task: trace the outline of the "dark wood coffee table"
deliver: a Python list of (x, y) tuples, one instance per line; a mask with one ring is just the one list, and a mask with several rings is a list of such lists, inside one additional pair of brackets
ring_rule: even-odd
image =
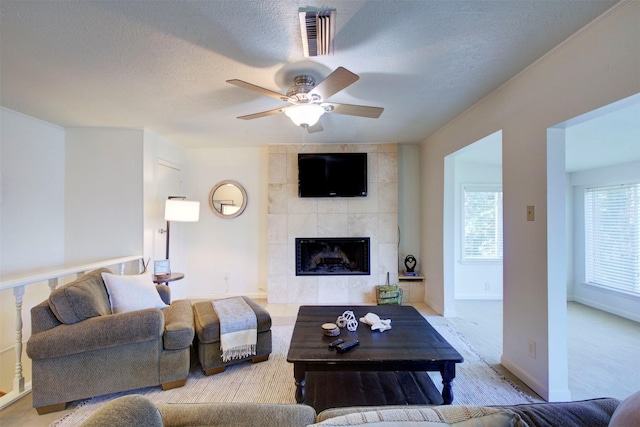
[[(349, 386), (340, 378), (354, 378), (342, 374), (349, 373), (375, 374), (378, 382), (388, 382), (388, 375), (394, 372), (398, 375), (396, 383), (401, 384), (407, 380), (406, 375), (423, 375), (416, 378), (417, 383), (429, 381), (426, 371), (437, 371), (441, 373), (443, 386), (442, 399), (443, 404), (451, 404), (453, 400), (452, 383), (455, 376), (455, 364), (463, 362), (463, 358), (427, 321), (413, 306), (405, 306), (300, 306), (290, 345), (287, 361), (294, 364), (294, 375), (296, 386), (295, 398), (298, 403), (305, 403), (307, 381), (311, 378), (324, 380), (329, 393), (335, 393), (342, 387)], [(339, 337), (325, 337), (320, 326), (324, 323), (335, 323), (337, 318), (347, 310), (352, 310), (358, 319), (370, 312), (377, 314), (382, 319), (392, 319), (392, 329), (384, 332), (372, 331), (368, 325), (360, 322), (357, 331), (350, 332), (343, 328)], [(344, 353), (339, 353), (333, 349), (329, 349), (328, 343), (340, 337), (346, 341), (356, 339), (360, 340), (360, 345)], [(372, 390), (367, 386), (360, 386), (361, 391)], [(381, 384), (380, 389), (389, 388), (389, 384)], [(403, 402), (407, 403), (441, 403), (439, 402)], [(370, 375), (364, 381), (371, 381)], [(390, 402), (381, 400), (381, 404)]]

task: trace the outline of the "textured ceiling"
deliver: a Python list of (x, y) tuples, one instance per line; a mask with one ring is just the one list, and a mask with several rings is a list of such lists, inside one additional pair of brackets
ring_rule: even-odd
[[(63, 126), (97, 126), (147, 128), (187, 147), (255, 146), (264, 144), (390, 142), (417, 144), (615, 4), (615, 1), (594, 0), (514, 1), (401, 1), (397, 0), (316, 2), (287, 0), (137, 1), (24, 1), (0, 0), (0, 105)], [(334, 102), (379, 106), (385, 109), (380, 119), (372, 119), (330, 114), (322, 116), (323, 132), (308, 134), (295, 126), (282, 113), (245, 122), (235, 117), (280, 107), (284, 103), (225, 83), (234, 77), (279, 92), (285, 91), (296, 74), (310, 74), (320, 81), (340, 65), (359, 75), (360, 80), (332, 97)], [(334, 56), (304, 59), (297, 13), (300, 7), (323, 7), (337, 8), (337, 26)]]

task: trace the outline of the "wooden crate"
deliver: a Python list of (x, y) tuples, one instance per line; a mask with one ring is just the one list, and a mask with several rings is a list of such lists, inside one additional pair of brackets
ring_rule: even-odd
[(403, 290), (398, 286), (388, 286), (378, 285), (376, 288), (377, 305), (402, 305), (402, 298)]

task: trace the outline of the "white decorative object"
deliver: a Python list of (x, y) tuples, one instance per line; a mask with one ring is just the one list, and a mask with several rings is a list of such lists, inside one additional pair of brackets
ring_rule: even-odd
[(364, 317), (360, 318), (360, 321), (369, 325), (370, 325), (372, 330), (378, 330), (382, 332), (386, 330), (391, 329), (391, 320), (389, 319), (383, 320), (379, 318), (379, 316), (373, 313), (367, 313)]
[(337, 318), (336, 324), (342, 328), (346, 327), (349, 331), (353, 332), (357, 330), (358, 324), (355, 315), (352, 311), (345, 311), (342, 315)]

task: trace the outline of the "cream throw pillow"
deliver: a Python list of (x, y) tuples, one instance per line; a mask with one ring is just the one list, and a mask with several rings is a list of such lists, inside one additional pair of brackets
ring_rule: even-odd
[(109, 297), (111, 308), (113, 314), (128, 312), (150, 308), (157, 308), (161, 309), (168, 306), (162, 300), (152, 280), (151, 273), (147, 273), (138, 275), (117, 275), (103, 272), (102, 275)]
[(409, 407), (377, 410), (366, 412), (353, 413), (328, 419), (312, 426), (348, 426), (387, 427), (443, 427), (447, 426), (466, 427), (527, 427), (527, 425), (517, 414), (499, 409), (485, 407), (448, 405), (428, 408), (413, 408)]

